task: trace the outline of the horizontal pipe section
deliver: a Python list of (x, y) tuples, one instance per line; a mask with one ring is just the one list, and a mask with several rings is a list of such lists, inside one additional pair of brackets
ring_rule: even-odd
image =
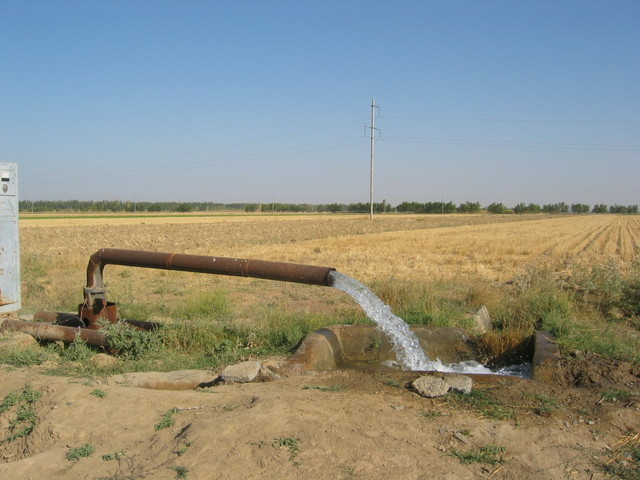
[(90, 258), (87, 270), (87, 288), (99, 288), (104, 287), (102, 273), (104, 266), (108, 264), (169, 270), (248, 277), (324, 286), (331, 286), (330, 272), (336, 270), (332, 268), (298, 264), (244, 259), (183, 254), (153, 252), (107, 248), (95, 252)]
[[(45, 311), (39, 311), (33, 314), (33, 321), (44, 322), (62, 326), (80, 326), (85, 329), (84, 323), (78, 315), (70, 313)], [(162, 323), (147, 321), (124, 319), (115, 319), (128, 324), (140, 330), (151, 331), (157, 330), (163, 326)]]
[(82, 339), (88, 344), (96, 346), (106, 346), (106, 339), (105, 334), (95, 330), (61, 326), (48, 323), (20, 321), (21, 320), (4, 319), (0, 321), (0, 330), (12, 330), (32, 335), (36, 339), (55, 341), (61, 341), (67, 343), (71, 343), (78, 338)]

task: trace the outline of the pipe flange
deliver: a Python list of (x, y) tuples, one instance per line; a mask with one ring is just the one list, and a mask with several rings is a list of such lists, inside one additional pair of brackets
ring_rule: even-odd
[(106, 303), (106, 295), (107, 291), (106, 287), (84, 287), (84, 294), (86, 301), (87, 305), (93, 305), (96, 300), (100, 300), (104, 303)]

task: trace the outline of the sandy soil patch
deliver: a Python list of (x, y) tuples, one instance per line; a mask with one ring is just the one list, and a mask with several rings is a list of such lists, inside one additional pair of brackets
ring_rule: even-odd
[[(346, 371), (330, 373), (313, 373), (266, 383), (221, 385), (197, 391), (158, 391), (115, 385), (107, 379), (77, 379), (43, 376), (37, 369), (1, 369), (0, 374), (0, 398), (27, 385), (43, 394), (36, 404), (37, 424), (31, 436), (0, 445), (2, 478), (62, 479), (133, 478), (176, 479), (179, 471), (194, 479), (259, 479), (263, 478), (382, 479), (476, 479), (596, 478), (609, 454), (608, 449), (638, 425), (638, 399), (624, 402), (604, 402), (598, 390), (565, 388), (524, 381), (476, 386), (510, 411), (505, 419), (488, 418), (479, 411), (462, 406), (450, 397), (430, 400), (420, 397), (404, 386), (419, 374)], [(456, 455), (475, 452), (488, 446), (500, 447), (499, 463), (462, 463)], [(68, 451), (86, 444), (95, 446), (95, 453), (85, 459), (67, 460)], [(174, 409), (173, 424), (161, 430), (157, 427), (166, 413)], [(539, 409), (541, 398), (549, 408)]]

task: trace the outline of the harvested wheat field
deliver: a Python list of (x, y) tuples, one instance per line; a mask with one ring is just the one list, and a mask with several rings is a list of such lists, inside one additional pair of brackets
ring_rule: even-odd
[[(202, 217), (174, 217), (25, 219), (21, 225), (22, 257), (27, 269), (33, 263), (41, 275), (37, 280), (54, 299), (80, 295), (85, 277), (84, 272), (89, 256), (100, 248), (117, 248), (269, 260), (328, 266), (368, 283), (389, 278), (408, 281), (470, 278), (489, 283), (510, 281), (530, 268), (545, 265), (557, 272), (565, 271), (575, 264), (629, 263), (634, 259), (640, 244), (640, 219), (633, 216), (590, 215), (561, 217), (490, 215), (379, 216), (372, 223), (367, 217), (335, 216), (285, 216), (272, 217), (228, 216)], [(114, 266), (107, 269), (107, 280), (115, 296), (126, 296), (127, 301), (161, 300), (154, 292), (166, 290), (205, 289), (215, 284), (249, 292), (249, 301), (293, 291), (306, 298), (328, 295), (335, 302), (333, 292), (292, 285), (170, 272), (160, 272)], [(260, 282), (261, 288), (246, 287)], [(113, 280), (122, 276), (127, 280), (122, 282)], [(36, 309), (48, 306), (34, 305)]]
[[(476, 383), (473, 396), (454, 394), (427, 400), (406, 387), (420, 373), (355, 371), (316, 372), (259, 383), (209, 385), (189, 391), (152, 390), (126, 385), (111, 373), (90, 368), (81, 360), (63, 374), (56, 360), (22, 366), (16, 362), (0, 367), (0, 478), (41, 479), (296, 479), (308, 476), (324, 479), (637, 479), (640, 444), (640, 370), (637, 359), (564, 347), (556, 383), (544, 384), (526, 380)], [(425, 292), (436, 289), (469, 308), (488, 303), (492, 312), (521, 312), (527, 289), (545, 293), (544, 301), (525, 305), (552, 304), (540, 318), (540, 324), (575, 334), (564, 312), (569, 293), (554, 297), (555, 287), (542, 289), (529, 272), (546, 272), (536, 278), (572, 286), (567, 290), (591, 303), (570, 315), (590, 315), (607, 324), (607, 331), (638, 344), (638, 318), (623, 303), (609, 304), (586, 287), (585, 272), (626, 272), (636, 261), (640, 238), (640, 219), (634, 216), (593, 215), (573, 216), (460, 215), (355, 217), (349, 216), (239, 216), (52, 218), (21, 219), (24, 313), (45, 310), (72, 311), (81, 300), (88, 258), (96, 250), (107, 247), (259, 259), (331, 266), (372, 286), (394, 301), (394, 285), (425, 285)], [(329, 288), (256, 280), (110, 266), (104, 269), (110, 297), (132, 313), (145, 311), (153, 321), (180, 322), (188, 320), (169, 317), (167, 307), (191, 301), (193, 294), (222, 294), (233, 305), (234, 321), (246, 326), (267, 317), (272, 323), (298, 316), (319, 321), (350, 318), (359, 310), (344, 294)], [(239, 347), (242, 359), (257, 358), (276, 370), (282, 356), (260, 356), (255, 348), (260, 338), (252, 338)], [(221, 364), (208, 370), (212, 381), (225, 365)], [(517, 289), (521, 297), (506, 297)]]
[(74, 218), (46, 219), (29, 218), (22, 220), (21, 234), (23, 256), (52, 255), (65, 261), (82, 263), (97, 249), (106, 247), (254, 258), (334, 266), (342, 271), (366, 279), (390, 275), (414, 277), (427, 275), (452, 276), (463, 274), (479, 275), (490, 280), (503, 280), (518, 273), (533, 261), (561, 265), (576, 259), (589, 261), (608, 257), (621, 262), (629, 262), (634, 259), (640, 244), (640, 219), (633, 216), (594, 215), (557, 217), (523, 216), (438, 215), (430, 216), (377, 217), (373, 222), (364, 217), (305, 216), (257, 217), (242, 216), (202, 217)]

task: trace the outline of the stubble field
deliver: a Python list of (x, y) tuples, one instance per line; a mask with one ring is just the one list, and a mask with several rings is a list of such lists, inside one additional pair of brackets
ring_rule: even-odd
[[(576, 265), (603, 265), (609, 263), (624, 267), (634, 260), (640, 244), (640, 219), (633, 216), (590, 215), (557, 217), (492, 215), (378, 216), (371, 222), (367, 217), (337, 216), (240, 216), (147, 217), (129, 218), (114, 217), (86, 218), (24, 218), (21, 223), (21, 243), (23, 270), (33, 269), (39, 274), (35, 280), (37, 295), (30, 297), (27, 284), (26, 309), (39, 309), (73, 307), (72, 296), (80, 300), (86, 266), (89, 256), (100, 248), (117, 248), (269, 260), (329, 266), (366, 283), (389, 281), (474, 281), (487, 284), (508, 282), (532, 268), (547, 268), (554, 272), (566, 272)], [(271, 282), (257, 282), (262, 286), (251, 290), (251, 281), (172, 272), (168, 273), (114, 266), (106, 268), (106, 280), (114, 295), (123, 296), (126, 302), (174, 301), (176, 296), (157, 294), (161, 290), (183, 292), (228, 285), (231, 296), (236, 291), (248, 291), (243, 300), (251, 302), (288, 292), (314, 300), (327, 294), (335, 303), (333, 292)]]
[(310, 216), (252, 217), (248, 216), (128, 218), (119, 217), (42, 219), (27, 217), (21, 221), (22, 256), (53, 257), (52, 262), (82, 264), (96, 249), (108, 247), (262, 259), (334, 266), (345, 273), (354, 274), (366, 280), (392, 275), (412, 278), (427, 275), (447, 277), (459, 275), (478, 275), (489, 280), (504, 280), (519, 273), (529, 264), (542, 261), (561, 266), (571, 259), (596, 261), (605, 257), (624, 263), (633, 260), (640, 246), (640, 219), (634, 216), (597, 215), (544, 217), (538, 216), (507, 216), (380, 216), (371, 221), (366, 217)]

